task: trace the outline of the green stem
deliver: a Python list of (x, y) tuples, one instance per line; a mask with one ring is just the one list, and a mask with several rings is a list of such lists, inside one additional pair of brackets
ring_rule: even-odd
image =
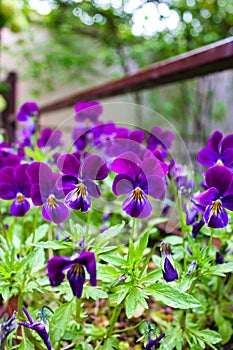
[(136, 220), (137, 219), (133, 218), (132, 223), (132, 230), (131, 228), (130, 238), (129, 242), (133, 242), (134, 240), (136, 228)]
[(159, 244), (160, 243), (155, 243), (153, 247), (152, 247), (150, 252), (147, 257), (146, 260), (145, 260), (140, 272), (138, 278), (140, 279), (142, 276), (149, 263), (150, 260), (155, 250)]
[(208, 244), (207, 249), (207, 254), (209, 254), (209, 252), (212, 246), (213, 240), (214, 230), (215, 229), (211, 228), (211, 233)]
[(111, 333), (116, 334), (129, 331), (137, 328), (143, 323), (145, 323), (145, 322), (143, 319), (142, 321), (133, 326), (122, 329), (117, 330)]
[(79, 323), (81, 323), (81, 298), (76, 298), (76, 321)]
[(33, 226), (33, 230), (32, 243), (35, 243), (36, 233), (37, 226), (38, 222), (37, 223), (38, 219), (37, 221), (38, 217), (38, 215), (40, 208), (39, 206), (38, 208), (36, 208), (34, 220)]
[(86, 230), (86, 237), (87, 237), (89, 233), (90, 223), (90, 210), (92, 209), (88, 210), (87, 215)]
[(122, 309), (123, 305), (123, 300), (114, 310), (112, 316), (110, 320), (110, 325), (107, 332), (107, 337), (108, 339), (111, 335), (113, 331), (115, 325)]

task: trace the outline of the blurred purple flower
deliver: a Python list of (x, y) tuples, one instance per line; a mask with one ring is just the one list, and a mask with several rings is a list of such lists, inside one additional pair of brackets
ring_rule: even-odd
[(130, 216), (138, 218), (146, 218), (150, 216), (152, 211), (152, 206), (147, 196), (150, 196), (156, 199), (160, 199), (164, 196), (165, 190), (164, 171), (159, 162), (156, 158), (146, 158), (143, 162), (134, 152), (127, 152), (122, 154), (111, 163), (111, 170), (118, 174), (114, 179), (112, 187), (113, 193), (117, 196), (128, 194), (122, 205), (123, 210)]
[(70, 214), (68, 209), (65, 204), (60, 201), (60, 199), (64, 198), (64, 192), (57, 189), (56, 185), (56, 181), (62, 176), (52, 171), (47, 164), (39, 162), (34, 162), (28, 166), (27, 174), (32, 183), (31, 190), (31, 195), (32, 201), (35, 206), (39, 206), (43, 205), (42, 212), (43, 217), (47, 220), (58, 224), (62, 222), (66, 221)]
[(2, 322), (0, 325), (0, 349), (5, 349), (4, 345), (8, 335), (17, 327), (17, 323), (15, 319), (16, 317), (17, 312), (15, 310), (12, 315), (9, 319), (7, 319), (4, 317)]
[(41, 129), (39, 137), (37, 141), (37, 146), (40, 148), (47, 148), (50, 150), (52, 150), (59, 146), (62, 146), (63, 144), (61, 141), (62, 132), (59, 130), (53, 130), (50, 128), (46, 128), (42, 130)]
[(162, 270), (163, 276), (166, 281), (167, 282), (171, 282), (177, 279), (178, 279), (178, 273), (173, 259), (171, 255), (171, 250), (169, 245), (164, 242), (161, 242), (162, 261)]
[(159, 151), (161, 155), (162, 159), (164, 159), (167, 155), (167, 150), (171, 148), (174, 139), (174, 135), (171, 131), (167, 130), (164, 130), (157, 126), (155, 126), (151, 129), (147, 143), (148, 144), (148, 148), (152, 151)]
[(207, 171), (205, 175), (206, 182), (208, 189), (204, 192), (200, 194), (199, 198), (199, 202), (201, 206), (205, 207), (204, 216), (205, 223), (210, 227), (215, 228), (221, 228), (225, 227), (228, 223), (228, 215), (224, 208), (233, 211), (233, 200), (232, 179), (232, 175), (231, 171), (227, 168), (223, 166), (214, 166)]
[(30, 194), (31, 184), (26, 173), (27, 168), (29, 164), (22, 164), (15, 167), (9, 166), (4, 167), (0, 171), (0, 198), (6, 200), (10, 200), (14, 199), (10, 207), (10, 211), (11, 215), (18, 217), (22, 217), (28, 212), (30, 208), (30, 204), (26, 198), (30, 198)]
[(154, 350), (158, 348), (159, 348), (160, 344), (159, 344), (161, 339), (166, 336), (165, 335), (163, 332), (162, 334), (155, 339), (154, 340), (150, 337), (148, 340), (147, 345), (146, 343), (145, 349), (149, 349)]
[(79, 256), (73, 259), (69, 257), (54, 256), (48, 261), (47, 266), (48, 275), (50, 282), (52, 286), (56, 286), (60, 285), (63, 281), (65, 276), (64, 273), (65, 270), (69, 269), (67, 274), (68, 280), (72, 290), (74, 297), (81, 298), (83, 287), (85, 280), (85, 269), (89, 273), (90, 277), (90, 283), (92, 286), (96, 286), (96, 261), (95, 256), (93, 252), (82, 251)]
[(103, 112), (103, 108), (101, 104), (99, 102), (95, 101), (81, 101), (74, 107), (75, 111), (75, 121), (80, 122), (84, 122), (85, 126), (89, 127), (91, 125), (97, 121), (99, 117)]
[(39, 114), (39, 109), (37, 103), (33, 101), (29, 101), (29, 102), (24, 103), (20, 108), (17, 115), (17, 120), (21, 122), (25, 122), (29, 120), (33, 117), (37, 117)]
[(204, 166), (209, 166), (211, 167), (215, 165), (224, 165), (227, 167), (232, 168), (233, 166), (233, 134), (230, 134), (223, 138), (223, 134), (218, 130), (216, 130), (211, 136), (207, 142), (207, 146), (199, 151), (197, 158), (199, 163)]
[(100, 191), (97, 185), (93, 180), (101, 180), (105, 179), (108, 175), (108, 169), (105, 160), (101, 157), (97, 155), (87, 155), (82, 164), (78, 158), (71, 154), (63, 154), (58, 158), (57, 163), (58, 168), (65, 174), (57, 181), (57, 185), (59, 189), (68, 192), (65, 198), (65, 204), (69, 207), (75, 210), (82, 210), (80, 211), (85, 212), (90, 208), (91, 204), (91, 200), (90, 196), (96, 198), (100, 198)]
[(44, 319), (39, 319), (35, 322), (25, 307), (23, 305), (22, 309), (25, 314), (26, 315), (29, 322), (19, 322), (20, 325), (33, 330), (37, 332), (37, 333), (43, 341), (48, 350), (52, 350), (49, 336), (48, 329), (48, 324), (46, 320)]

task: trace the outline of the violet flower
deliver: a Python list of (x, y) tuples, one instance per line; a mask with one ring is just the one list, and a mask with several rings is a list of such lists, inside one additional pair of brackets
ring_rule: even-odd
[(42, 130), (41, 130), (37, 143), (38, 148), (45, 148), (45, 147), (51, 150), (52, 150), (59, 146), (62, 146), (63, 144), (61, 141), (62, 132), (59, 130), (53, 130), (50, 128), (46, 128)]
[(149, 349), (154, 350), (158, 348), (159, 348), (160, 344), (159, 344), (161, 339), (166, 336), (165, 335), (163, 332), (162, 334), (155, 339), (154, 340), (150, 337), (148, 340), (147, 345), (146, 343), (145, 349)]
[(5, 317), (0, 325), (0, 350), (4, 350), (5, 349), (4, 345), (6, 340), (8, 336), (17, 326), (17, 324), (15, 320), (17, 312), (15, 311), (14, 311), (11, 317), (7, 320), (6, 321)]
[(162, 261), (162, 272), (163, 276), (166, 281), (167, 282), (171, 282), (177, 279), (178, 279), (178, 273), (173, 259), (171, 255), (171, 250), (169, 245), (164, 242), (161, 242)]
[(58, 158), (57, 163), (58, 168), (65, 174), (57, 181), (57, 185), (59, 189), (67, 191), (68, 193), (65, 198), (65, 204), (69, 207), (75, 210), (80, 210), (85, 213), (91, 206), (91, 196), (95, 198), (100, 198), (100, 191), (97, 185), (93, 180), (101, 180), (105, 179), (108, 175), (108, 169), (105, 160), (101, 157), (97, 155), (92, 154), (87, 156), (81, 164), (80, 160), (72, 154), (63, 154)]
[(84, 122), (85, 126), (89, 127), (90, 125), (95, 124), (102, 113), (103, 112), (103, 108), (101, 104), (99, 102), (95, 101), (82, 101), (75, 105), (75, 121), (80, 122)]
[(15, 167), (9, 166), (4, 167), (0, 171), (0, 198), (7, 200), (14, 200), (10, 207), (10, 211), (11, 215), (18, 217), (22, 217), (28, 212), (30, 208), (30, 204), (26, 198), (30, 198), (30, 192), (31, 184), (26, 173), (27, 168), (29, 164), (20, 164)]
[(152, 206), (148, 198), (148, 195), (156, 199), (160, 199), (164, 196), (165, 190), (164, 171), (159, 161), (155, 158), (147, 158), (142, 162), (134, 152), (127, 152), (122, 154), (111, 163), (111, 170), (118, 173), (113, 182), (112, 188), (114, 195), (119, 196), (124, 194), (128, 195), (124, 201), (122, 207), (125, 212), (129, 215), (136, 218), (146, 218), (150, 216), (152, 211)]
[(58, 173), (53, 173), (47, 164), (38, 162), (34, 162), (28, 166), (27, 174), (32, 184), (31, 191), (31, 195), (32, 201), (35, 206), (39, 206), (43, 205), (42, 212), (43, 217), (47, 220), (53, 222), (57, 224), (67, 220), (70, 214), (68, 209), (65, 204), (60, 201), (60, 199), (64, 198), (64, 192), (56, 188), (56, 181), (61, 177)]
[(228, 215), (224, 208), (233, 211), (233, 198), (232, 179), (232, 175), (231, 171), (227, 168), (223, 166), (215, 166), (206, 171), (206, 182), (208, 189), (199, 196), (199, 203), (205, 208), (204, 215), (204, 219), (207, 226), (214, 228), (221, 228), (225, 227), (228, 223)]
[(33, 330), (37, 332), (37, 333), (43, 341), (48, 350), (52, 350), (49, 336), (48, 329), (48, 323), (46, 319), (42, 319), (40, 318), (35, 322), (27, 310), (23, 305), (22, 309), (25, 314), (26, 315), (29, 322), (19, 322), (20, 325)]
[(33, 101), (28, 101), (30, 102), (27, 102), (22, 105), (21, 106), (17, 115), (17, 120), (21, 122), (25, 122), (30, 120), (30, 118), (35, 117), (37, 117), (39, 114), (39, 109), (37, 103)]
[(223, 138), (223, 134), (218, 130), (216, 130), (211, 136), (207, 142), (207, 146), (199, 151), (197, 158), (200, 164), (204, 166), (208, 166), (211, 167), (215, 165), (224, 165), (227, 167), (232, 168), (233, 166), (233, 134), (230, 134)]
[(154, 126), (151, 130), (149, 136), (147, 143), (148, 143), (148, 149), (155, 152), (159, 151), (161, 155), (162, 159), (164, 159), (167, 155), (167, 150), (171, 148), (174, 138), (174, 134), (170, 131), (161, 129), (160, 127)]
[(68, 280), (72, 290), (74, 297), (81, 298), (83, 287), (85, 280), (85, 269), (89, 273), (90, 277), (90, 283), (92, 286), (96, 286), (96, 261), (94, 253), (90, 252), (82, 251), (77, 257), (73, 258), (67, 257), (55, 256), (50, 259), (47, 264), (47, 270), (49, 279), (52, 286), (56, 286), (60, 285), (63, 281), (65, 276), (64, 273), (65, 270), (69, 269), (67, 274)]

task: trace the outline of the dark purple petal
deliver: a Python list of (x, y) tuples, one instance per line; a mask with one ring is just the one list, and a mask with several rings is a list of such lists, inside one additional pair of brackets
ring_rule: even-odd
[(19, 164), (20, 162), (20, 157), (17, 155), (9, 154), (6, 156), (4, 156), (1, 152), (0, 154), (0, 168), (7, 166), (15, 166)]
[(89, 179), (85, 180), (83, 180), (82, 183), (87, 187), (87, 191), (90, 195), (91, 196), (95, 198), (99, 198), (101, 194), (100, 195), (100, 191), (99, 188), (95, 182)]
[(146, 135), (144, 131), (142, 130), (135, 130), (131, 131), (128, 137), (130, 137), (128, 138), (137, 142), (137, 143), (141, 143), (145, 138)]
[(230, 210), (231, 211), (233, 211), (233, 195), (228, 195), (226, 196), (225, 196), (222, 198), (221, 199), (223, 207)]
[(108, 171), (109, 173), (106, 163), (106, 161), (101, 157), (100, 156), (91, 154), (92, 155), (87, 156), (84, 161), (81, 167), (82, 179), (102, 180), (108, 176)]
[(86, 119), (88, 119), (92, 121), (96, 121), (103, 111), (103, 107), (102, 106), (99, 102), (95, 101), (81, 101), (75, 106), (75, 110), (76, 116), (75, 114), (75, 119), (77, 122), (82, 121), (83, 121)]
[(145, 349), (151, 349), (153, 350), (159, 347), (160, 346), (159, 343), (162, 338), (166, 336), (165, 335), (163, 332), (159, 337), (154, 340), (153, 341), (150, 337), (147, 344), (146, 345)]
[(6, 182), (13, 185), (15, 188), (14, 173), (15, 167), (11, 166), (7, 166), (3, 168), (0, 171), (0, 182), (2, 182), (6, 183)]
[(221, 158), (221, 159), (223, 163), (226, 167), (232, 167), (233, 165), (233, 148), (229, 148), (227, 149), (222, 153)]
[(186, 207), (185, 214), (186, 212), (186, 225), (190, 225), (194, 223), (194, 222), (197, 218), (198, 214), (198, 211), (192, 206), (190, 207)]
[(15, 199), (12, 203), (10, 207), (10, 212), (12, 216), (18, 217), (22, 217), (28, 212), (30, 208), (30, 204), (26, 199), (22, 200)]
[(200, 194), (199, 199), (199, 203), (200, 201), (201, 206), (205, 207), (212, 204), (212, 202), (220, 198), (220, 195), (217, 189), (213, 187), (211, 187), (211, 188)]
[(205, 223), (204, 218), (200, 218), (202, 219), (200, 221), (193, 224), (192, 231), (192, 237), (195, 238), (196, 238), (196, 237), (200, 230), (204, 225)]
[[(139, 189), (136, 188), (134, 191), (132, 191), (131, 195), (126, 198), (123, 203), (122, 207), (125, 212), (132, 217), (138, 218), (142, 218), (142, 219), (146, 218), (150, 216), (152, 211), (152, 206), (146, 195)], [(134, 192), (137, 191), (139, 192)]]
[(52, 286), (56, 286), (60, 285), (63, 281), (65, 276), (63, 272), (66, 268), (67, 268), (72, 264), (72, 260), (68, 257), (55, 256), (50, 259), (49, 260), (47, 264), (47, 269), (48, 277)]
[(80, 186), (74, 189), (66, 195), (65, 200), (65, 204), (70, 208), (76, 210), (81, 210), (81, 212), (87, 212), (91, 205), (91, 199), (86, 189), (86, 188), (81, 187), (81, 185), (85, 187), (87, 187), (85, 185), (81, 184), (78, 185)]
[(40, 133), (40, 135), (37, 141), (37, 146), (40, 148), (47, 147), (51, 149), (55, 149), (58, 146), (62, 145), (61, 139), (62, 133), (60, 130), (53, 130), (50, 128), (44, 128)]
[(52, 177), (52, 171), (48, 165), (42, 162), (34, 162), (30, 164), (27, 169), (27, 174), (32, 183), (47, 183), (51, 181)]
[(232, 175), (231, 171), (227, 168), (223, 166), (214, 166), (207, 171), (205, 177), (206, 175), (206, 183), (208, 187), (213, 187), (217, 188), (220, 194), (222, 194), (227, 191), (227, 190), (230, 186), (232, 182)]
[(209, 139), (207, 143), (207, 147), (211, 148), (212, 149), (216, 152), (219, 153), (220, 149), (220, 145), (223, 135), (219, 130), (216, 130), (211, 136)]
[(204, 219), (207, 225), (208, 226), (214, 228), (221, 228), (225, 227), (228, 223), (228, 215), (224, 209), (223, 208), (221, 204), (220, 205), (216, 210), (214, 204), (207, 207), (204, 214)]
[(59, 177), (56, 183), (56, 185), (59, 190), (68, 189), (72, 190), (70, 189), (76, 188), (76, 186), (79, 182), (77, 178), (73, 176), (69, 175), (64, 175), (60, 177)]
[(165, 257), (164, 265), (162, 270), (163, 276), (166, 281), (167, 282), (171, 282), (177, 279), (178, 279), (178, 273), (176, 269), (171, 263), (168, 257)]
[[(161, 164), (166, 164), (161, 162), (156, 158), (154, 157), (150, 157), (148, 158), (147, 158), (142, 162), (141, 167), (142, 171), (145, 176), (155, 175), (163, 177), (165, 175), (164, 170), (164, 169)], [(167, 167), (166, 168), (167, 170)]]
[(206, 147), (202, 149), (201, 149), (198, 154), (197, 157), (199, 163), (203, 166), (212, 166), (216, 165), (216, 163), (220, 157), (218, 153), (214, 150), (212, 148)]
[(57, 224), (58, 224), (67, 220), (70, 214), (70, 213), (66, 205), (59, 201), (55, 199), (54, 200), (54, 205), (49, 205), (50, 201), (51, 200), (46, 201), (48, 202), (43, 206), (42, 213), (43, 216), (46, 220), (51, 221)]
[(30, 117), (37, 116), (39, 113), (39, 109), (37, 103), (34, 102), (34, 101), (30, 101), (25, 103), (20, 107), (20, 109), (17, 115), (17, 120), (22, 122), (27, 121)]
[(221, 150), (223, 152), (227, 149), (233, 148), (233, 134), (231, 134), (227, 135), (222, 141)]
[(85, 280), (85, 272), (83, 266), (79, 264), (74, 264), (72, 268), (68, 271), (67, 275), (73, 294), (73, 295), (77, 297), (77, 298), (81, 298), (83, 287)]
[(165, 184), (164, 179), (159, 176), (153, 175), (152, 176), (148, 176), (146, 180), (142, 183), (140, 183), (140, 188), (147, 194), (156, 199), (162, 198), (164, 196), (165, 192)]
[(5, 199), (3, 200), (7, 200), (14, 199), (16, 196), (17, 192), (15, 188), (13, 183), (8, 183), (0, 182), (0, 198)]
[(43, 195), (41, 191), (40, 186), (37, 182), (36, 184), (33, 184), (31, 188), (31, 197), (32, 201), (35, 206), (39, 206), (46, 202), (47, 198), (47, 196)]
[(16, 167), (14, 173), (15, 183), (17, 184), (18, 192), (20, 192), (26, 196), (27, 198), (30, 197), (31, 182), (30, 182), (28, 177), (27, 174), (28, 164), (21, 164), (17, 166)]
[(122, 154), (112, 162), (111, 166), (111, 170), (119, 174), (125, 174), (129, 176), (133, 179), (135, 179), (138, 174), (140, 173), (141, 169), (140, 170), (141, 163), (142, 163), (140, 159), (135, 153), (131, 152), (126, 152)]
[(117, 196), (124, 194), (132, 193), (130, 192), (136, 187), (136, 183), (135, 182), (130, 176), (123, 174), (118, 174), (114, 179), (113, 183), (112, 188), (113, 193)]
[(89, 252), (83, 251), (78, 257), (78, 258), (74, 260), (76, 261), (80, 264), (84, 265), (86, 269), (90, 276), (90, 283), (92, 286), (96, 286), (96, 260), (95, 255), (93, 252)]
[(57, 161), (57, 166), (64, 174), (71, 175), (75, 177), (79, 177), (80, 162), (74, 155), (70, 154), (64, 154), (60, 156)]

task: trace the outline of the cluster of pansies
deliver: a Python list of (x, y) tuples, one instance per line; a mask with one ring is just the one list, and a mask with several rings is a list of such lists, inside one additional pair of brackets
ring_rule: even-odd
[(204, 224), (212, 228), (223, 228), (227, 226), (229, 220), (229, 216), (227, 210), (233, 211), (233, 141), (233, 134), (230, 134), (223, 138), (223, 134), (217, 130), (211, 136), (207, 142), (207, 146), (199, 151), (197, 158), (200, 164), (209, 168), (203, 173), (204, 179), (200, 185), (204, 189), (203, 193), (199, 191), (194, 194), (192, 200), (192, 207), (187, 210), (187, 224), (192, 224), (193, 226), (192, 232), (194, 238)]

